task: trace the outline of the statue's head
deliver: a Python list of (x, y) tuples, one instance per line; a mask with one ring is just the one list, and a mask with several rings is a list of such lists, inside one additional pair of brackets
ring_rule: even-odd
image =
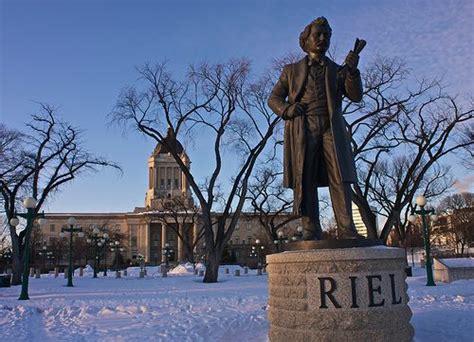
[(307, 53), (312, 53), (322, 55), (324, 55), (328, 49), (330, 45), (330, 41), (332, 30), (326, 18), (324, 17), (318, 17), (305, 27), (299, 38), (301, 48)]

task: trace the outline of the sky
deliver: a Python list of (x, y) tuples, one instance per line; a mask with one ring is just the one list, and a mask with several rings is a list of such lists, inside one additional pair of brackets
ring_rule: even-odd
[[(474, 56), (473, 40), (474, 4), (473, 0), (389, 1), (374, 0), (342, 1), (252, 1), (248, 0), (208, 1), (160, 1), (128, 0), (42, 1), (0, 0), (0, 121), (13, 128), (21, 128), (37, 110), (39, 100), (58, 107), (63, 119), (82, 129), (84, 144), (91, 152), (121, 164), (123, 175), (113, 170), (105, 170), (76, 180), (50, 199), (44, 210), (52, 212), (126, 212), (143, 205), (147, 183), (147, 160), (156, 143), (133, 132), (124, 135), (119, 127), (109, 125), (107, 115), (113, 107), (121, 89), (137, 80), (135, 67), (147, 62), (169, 61), (167, 66), (178, 75), (190, 64), (205, 61), (223, 61), (236, 57), (251, 58), (256, 73), (270, 66), (271, 60), (293, 52), (299, 52), (298, 37), (305, 25), (318, 16), (326, 16), (333, 30), (331, 43), (341, 55), (352, 48), (355, 37), (366, 39), (368, 43), (361, 55), (361, 67), (377, 55), (402, 58), (418, 77), (442, 77), (448, 91), (461, 97), (472, 96), (474, 85)], [(186, 147), (197, 176), (205, 176), (207, 157), (199, 143)], [(473, 191), (474, 176), (459, 166), (455, 175), (464, 188)]]

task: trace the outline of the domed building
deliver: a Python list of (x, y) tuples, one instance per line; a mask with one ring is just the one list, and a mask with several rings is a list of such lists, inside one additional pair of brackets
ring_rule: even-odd
[[(191, 162), (182, 145), (175, 137), (172, 130), (168, 129), (166, 138), (156, 146), (148, 159), (148, 186), (143, 207), (136, 207), (132, 212), (120, 213), (46, 213), (49, 225), (40, 228), (42, 235), (48, 246), (59, 249), (60, 244), (64, 244), (59, 235), (63, 227), (67, 227), (67, 219), (72, 216), (76, 218), (77, 224), (90, 237), (94, 228), (99, 228), (100, 234), (107, 233), (110, 241), (105, 241), (104, 246), (110, 245), (116, 236), (124, 250), (122, 257), (126, 260), (134, 261), (138, 256), (142, 256), (148, 264), (155, 265), (165, 262), (164, 248), (173, 250), (168, 261), (190, 261), (199, 259), (203, 255), (202, 241), (199, 241), (201, 225), (199, 221), (199, 209), (194, 203), (191, 190), (183, 170), (172, 155), (177, 154), (182, 165), (187, 168), (191, 168)], [(228, 245), (227, 252), (228, 259), (243, 264), (247, 263), (251, 246), (257, 238), (262, 239), (265, 235), (257, 216), (252, 213), (243, 213)], [(98, 249), (94, 246), (84, 243), (84, 250), (78, 250), (77, 264), (92, 264), (90, 252)], [(106, 247), (100, 255), (102, 266), (105, 262), (110, 267), (113, 262), (114, 254)], [(288, 229), (294, 229), (299, 223), (299, 219), (288, 224)], [(64, 257), (59, 257), (58, 264), (65, 265), (67, 261)]]

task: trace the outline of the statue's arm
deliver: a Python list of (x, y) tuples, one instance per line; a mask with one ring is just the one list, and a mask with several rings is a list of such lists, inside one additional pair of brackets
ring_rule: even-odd
[(272, 91), (268, 100), (268, 104), (275, 114), (276, 114), (284, 119), (288, 119), (285, 115), (288, 109), (291, 105), (286, 100), (288, 96), (289, 91), (288, 74), (288, 69), (285, 65), (279, 79), (275, 85)]
[(348, 97), (351, 101), (355, 102), (359, 102), (362, 100), (363, 92), (363, 88), (360, 73), (358, 69), (352, 73), (346, 69), (346, 73), (344, 83), (344, 95)]

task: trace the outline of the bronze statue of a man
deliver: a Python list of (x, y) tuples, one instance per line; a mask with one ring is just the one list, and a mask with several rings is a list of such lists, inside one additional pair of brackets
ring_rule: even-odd
[(322, 239), (322, 231), (319, 218), (318, 187), (329, 186), (330, 195), (338, 228), (338, 239), (359, 237), (352, 220), (351, 196), (351, 184), (356, 182), (356, 175), (350, 140), (341, 110), (343, 95), (355, 102), (361, 102), (363, 92), (360, 74), (357, 68), (359, 57), (354, 51), (350, 51), (345, 60), (345, 66), (340, 66), (324, 55), (329, 47), (332, 30), (326, 18), (320, 17), (310, 23), (300, 35), (300, 46), (308, 54), (300, 62), (286, 65), (268, 100), (269, 107), (285, 120), (284, 153), (284, 185), (294, 191), (293, 213), (302, 216), (303, 232), (303, 240)]

